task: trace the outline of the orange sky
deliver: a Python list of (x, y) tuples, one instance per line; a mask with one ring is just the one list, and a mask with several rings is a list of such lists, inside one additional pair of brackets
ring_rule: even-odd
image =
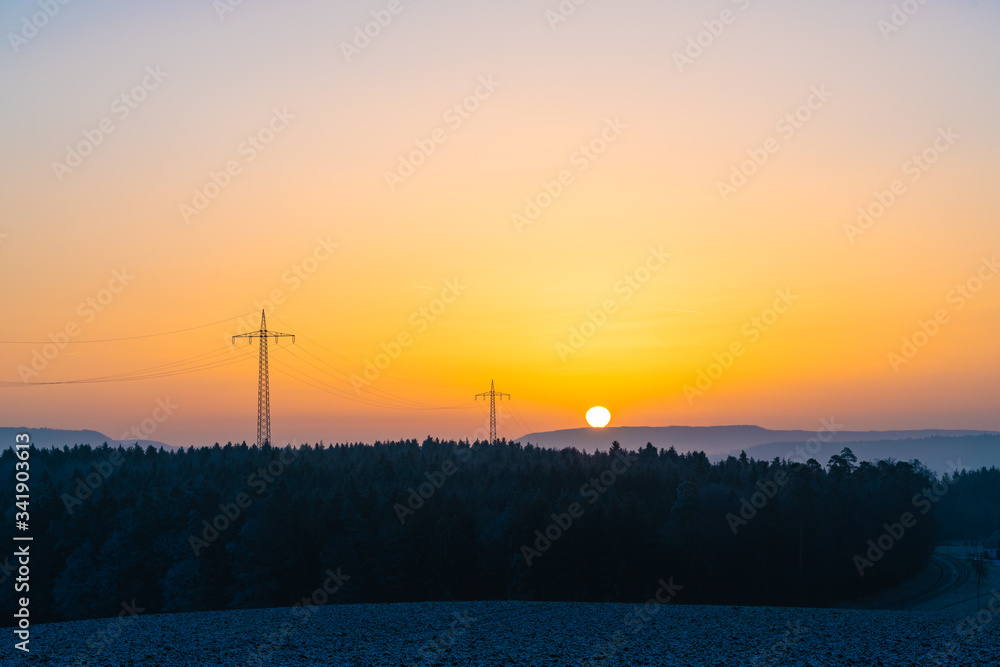
[[(209, 1), (151, 7), (113, 1), (66, 5), (32, 33), (35, 2), (7, 2), (0, 12), (8, 43), (0, 67), (8, 92), (4, 108), (0, 258), (2, 325), (3, 353), (0, 422), (10, 425), (93, 428), (115, 437), (176, 405), (147, 437), (181, 445), (254, 439), (258, 348), (226, 344), (266, 307), (271, 329), (298, 334), (294, 348), (270, 348), (272, 431), (275, 442), (474, 435), (485, 419), (471, 398), (494, 379), (516, 409), (500, 430), (506, 434), (582, 426), (587, 407), (608, 406), (614, 425), (754, 423), (773, 428), (809, 428), (830, 415), (849, 428), (998, 428), (1000, 280), (992, 280), (1000, 247), (997, 126), (1000, 11), (987, 3), (928, 2), (893, 31), (891, 3), (626, 2), (585, 4), (568, 17), (553, 18), (559, 2), (463, 3), (452, 1), (243, 3), (220, 17)], [(23, 384), (111, 376), (169, 364), (165, 370), (192, 370), (196, 358), (233, 364), (130, 382), (30, 386)], [(43, 343), (70, 327), (72, 343), (45, 351)], [(105, 343), (79, 343), (189, 329), (183, 333)], [(386, 366), (364, 378), (366, 361)]]

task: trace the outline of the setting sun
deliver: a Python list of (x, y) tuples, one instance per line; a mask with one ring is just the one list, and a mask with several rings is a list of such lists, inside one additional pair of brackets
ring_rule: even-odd
[(597, 406), (590, 409), (586, 414), (586, 419), (589, 425), (595, 428), (603, 428), (610, 422), (611, 416), (610, 411), (603, 407)]

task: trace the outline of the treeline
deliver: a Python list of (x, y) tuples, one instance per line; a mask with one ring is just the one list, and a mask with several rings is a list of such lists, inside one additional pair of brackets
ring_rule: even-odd
[[(919, 464), (888, 462), (858, 464), (847, 449), (824, 465), (731, 458), (713, 465), (703, 453), (682, 454), (649, 446), (635, 453), (613, 448), (593, 454), (542, 449), (517, 443), (443, 442), (429, 438), (425, 441), (278, 448), (231, 445), (176, 451), (79, 446), (73, 448), (30, 450), (31, 602), (33, 622), (113, 616), (132, 601), (147, 613), (281, 606), (301, 601), (333, 576), (341, 586), (330, 603), (486, 599), (646, 601), (664, 581), (676, 586), (675, 602), (710, 604), (825, 605), (834, 599), (865, 594), (907, 578), (924, 568), (938, 538), (938, 501), (924, 514), (915, 499), (937, 480)], [(985, 495), (963, 489), (973, 477), (963, 474), (944, 498), (979, 503)], [(7, 533), (14, 532), (13, 482), (2, 485)], [(14, 480), (16, 456), (9, 449), (0, 456), (0, 477)], [(8, 581), (0, 590), (9, 610), (20, 595)], [(982, 482), (996, 498), (996, 475)]]
[(1000, 469), (993, 467), (967, 471), (959, 471), (949, 478), (950, 483), (941, 500), (938, 514), (941, 525), (941, 539), (946, 540), (977, 541), (985, 539), (1000, 527)]

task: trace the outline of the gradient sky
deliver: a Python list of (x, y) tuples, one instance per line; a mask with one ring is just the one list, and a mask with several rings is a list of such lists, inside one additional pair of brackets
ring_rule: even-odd
[[(583, 426), (587, 407), (605, 405), (615, 425), (754, 423), (773, 428), (819, 428), (819, 418), (833, 416), (848, 429), (1000, 428), (1000, 282), (982, 261), (1000, 255), (1000, 125), (1000, 9), (995, 1), (930, 0), (891, 33), (892, 1), (811, 2), (591, 0), (556, 24), (559, 2), (433, 0), (322, 3), (246, 1), (220, 14), (224, 0), (71, 2), (27, 29), (40, 3), (12, 0), (0, 7), (3, 153), (0, 259), (2, 326), (2, 344), (0, 424), (95, 429), (115, 437), (155, 416), (158, 400), (178, 406), (145, 437), (186, 445), (255, 438), (257, 346), (225, 347), (277, 290), (270, 328), (299, 334), (294, 350), (270, 348), (272, 433), (275, 442), (481, 435), (485, 413), (471, 399), (493, 380), (514, 398), (501, 434)], [(191, 359), (230, 362), (198, 372), (127, 382), (31, 386), (21, 383), (36, 351), (68, 325), (80, 327), (73, 341), (132, 337), (197, 327), (183, 333), (105, 343), (69, 343), (27, 379), (44, 382), (111, 376)], [(358, 394), (349, 379), (402, 333), (411, 343)], [(440, 127), (445, 141), (394, 189), (385, 176)], [(390, 5), (400, 10), (349, 63), (342, 45)], [(200, 213), (185, 218), (181, 210), (230, 162), (240, 169)], [(722, 197), (718, 184), (767, 146), (772, 152), (736, 192)], [(512, 219), (563, 173), (562, 192), (527, 226)], [(895, 181), (901, 195), (865, 229), (850, 227)], [(123, 269), (131, 279), (98, 313), (84, 307)], [(431, 308), (448, 281), (457, 281), (461, 293), (425, 326), (419, 308)], [(57, 166), (87, 135), (102, 139), (70, 172)], [(570, 337), (610, 299), (615, 310), (584, 339)], [(943, 150), (925, 171), (910, 161), (936, 142)], [(243, 142), (269, 126), (281, 128), (260, 151)], [(701, 32), (702, 52), (679, 68), (677, 58)], [(482, 97), (464, 117), (448, 111), (478, 90)], [(612, 140), (591, 160), (578, 151), (603, 135)], [(144, 82), (149, 88), (129, 110), (119, 98)], [(795, 297), (782, 314), (767, 313), (781, 290)], [(931, 335), (902, 357), (923, 320)], [(646, 274), (651, 247), (671, 256)], [(622, 287), (627, 275), (646, 280), (636, 289)], [(743, 352), (729, 364), (724, 354), (736, 343)], [(970, 297), (954, 291), (972, 278)], [(797, 128), (780, 122), (798, 111)], [(198, 360), (167, 368), (188, 371)]]

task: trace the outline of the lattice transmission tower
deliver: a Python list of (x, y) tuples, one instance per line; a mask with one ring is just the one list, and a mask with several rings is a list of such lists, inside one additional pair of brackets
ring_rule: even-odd
[(489, 392), (484, 392), (476, 395), (476, 401), (480, 398), (489, 399), (490, 403), (490, 443), (493, 444), (497, 442), (496, 429), (496, 400), (498, 396), (501, 401), (505, 395), (510, 400), (512, 395), (495, 391), (493, 379), (491, 382), (491, 388)]
[(294, 335), (269, 331), (266, 328), (265, 314), (262, 309), (261, 323), (259, 331), (233, 336), (232, 341), (234, 345), (237, 338), (244, 338), (251, 342), (256, 338), (260, 340), (259, 359), (258, 415), (257, 422), (257, 445), (261, 447), (270, 443), (269, 387), (268, 370), (268, 338), (273, 337), (277, 345), (279, 338), (290, 337), (294, 343)]

